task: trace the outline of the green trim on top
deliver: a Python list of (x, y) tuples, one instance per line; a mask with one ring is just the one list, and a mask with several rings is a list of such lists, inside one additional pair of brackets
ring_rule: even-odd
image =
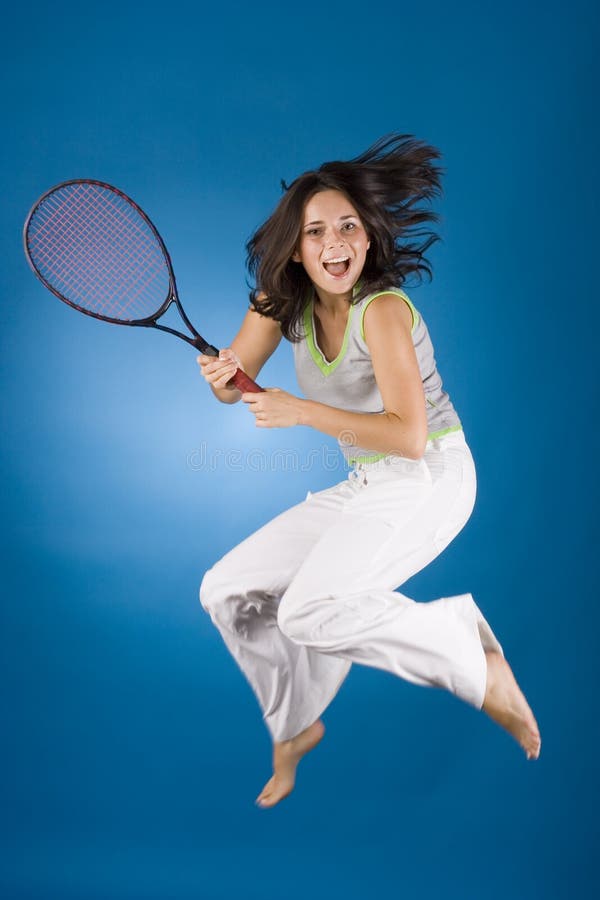
[(336, 358), (330, 362), (326, 360), (316, 344), (313, 313), (314, 301), (312, 297), (306, 306), (303, 314), (305, 334), (309, 351), (314, 361), (321, 371), (326, 376), (332, 374), (341, 362), (346, 354), (351, 324), (353, 318), (354, 304), (350, 304), (348, 314), (342, 345)]
[(401, 289), (395, 288), (390, 288), (378, 292), (367, 298), (367, 299), (362, 308), (360, 323), (360, 333), (363, 340), (365, 340), (364, 325), (364, 314), (369, 304), (376, 298), (384, 294), (392, 293), (402, 297), (409, 306), (412, 316), (411, 336), (414, 332), (419, 320), (419, 314), (414, 305), (407, 295)]
[[(368, 463), (375, 462), (389, 455), (395, 455), (391, 454), (382, 453), (370, 456), (352, 457), (347, 460), (351, 463)], [(446, 428), (433, 433), (428, 434), (427, 441), (437, 438), (449, 433), (463, 430), (462, 425), (459, 425)]]
[(357, 463), (366, 463), (375, 462), (383, 458), (389, 454), (382, 453), (371, 456), (352, 457), (347, 460), (352, 464)]
[(463, 430), (462, 425), (457, 425), (459, 426), (454, 426), (444, 429), (428, 434), (427, 439), (428, 440), (434, 439), (444, 435), (448, 433)]

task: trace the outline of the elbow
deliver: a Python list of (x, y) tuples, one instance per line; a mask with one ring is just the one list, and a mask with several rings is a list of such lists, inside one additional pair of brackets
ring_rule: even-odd
[(225, 404), (232, 404), (238, 402), (241, 397), (241, 392), (237, 389), (232, 390), (226, 389), (216, 389), (212, 384), (211, 387), (212, 392), (218, 401)]
[(416, 449), (415, 459), (420, 459), (424, 457), (426, 451), (428, 438), (428, 427), (426, 422), (424, 426), (417, 430), (417, 434), (415, 436), (415, 451)]
[(409, 455), (408, 453), (404, 454), (410, 456), (408, 457), (415, 460), (419, 460), (424, 457), (426, 448), (426, 442), (415, 446), (414, 450)]
[(422, 459), (425, 454), (427, 446), (427, 430), (425, 433), (420, 435), (416, 444), (416, 450), (415, 459)]
[(416, 460), (422, 459), (425, 454), (428, 436), (427, 423), (413, 424), (412, 429), (406, 421), (395, 415), (396, 424), (401, 423), (400, 432), (398, 438), (398, 446), (402, 448), (400, 451), (400, 455)]

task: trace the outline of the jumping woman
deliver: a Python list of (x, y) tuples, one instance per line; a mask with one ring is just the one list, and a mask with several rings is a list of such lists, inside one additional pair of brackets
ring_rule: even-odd
[[(203, 575), (199, 598), (256, 695), (273, 742), (273, 775), (255, 801), (261, 807), (271, 807), (293, 790), (298, 761), (324, 737), (321, 715), (332, 701), (354, 662), (384, 670), (418, 685), (443, 688), (488, 715), (512, 735), (530, 760), (539, 758), (541, 740), (537, 723), (493, 632), (470, 593), (418, 603), (394, 590), (436, 558), (463, 528), (473, 511), (476, 494), (476, 468), (457, 412), (442, 384), (425, 320), (402, 288), (408, 276), (432, 271), (422, 255), (438, 236), (414, 228), (439, 216), (416, 205), (440, 193), (439, 151), (408, 135), (391, 134), (352, 160), (326, 163), (283, 186), (285, 191), (275, 211), (247, 242), (247, 266), (256, 283), (239, 333), (218, 357), (198, 356), (201, 372), (220, 402), (246, 402), (259, 428), (309, 426), (336, 439), (349, 467), (347, 478), (281, 513), (223, 556)], [(245, 393), (228, 383), (238, 366), (255, 380), (283, 337), (293, 344), (296, 374), (304, 399), (277, 388)], [(407, 242), (417, 235), (428, 238), (421, 244)]]

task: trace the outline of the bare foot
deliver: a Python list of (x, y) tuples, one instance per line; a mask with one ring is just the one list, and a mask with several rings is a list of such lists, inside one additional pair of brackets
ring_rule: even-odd
[(258, 806), (265, 808), (273, 806), (290, 793), (294, 789), (296, 768), (301, 758), (319, 743), (325, 732), (325, 727), (321, 720), (317, 721), (292, 739), (274, 744), (273, 757), (273, 765), (274, 773), (265, 786), (255, 801)]
[(487, 682), (483, 710), (495, 721), (507, 730), (525, 750), (528, 759), (537, 759), (540, 753), (541, 738), (535, 717), (516, 681), (508, 663), (501, 653), (494, 651), (486, 651), (487, 671)]

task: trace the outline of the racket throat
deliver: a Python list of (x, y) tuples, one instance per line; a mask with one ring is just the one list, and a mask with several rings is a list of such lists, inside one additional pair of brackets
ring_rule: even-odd
[(219, 353), (219, 349), (208, 343), (199, 335), (192, 339), (191, 344), (203, 353), (209, 356), (213, 356), (218, 357)]

